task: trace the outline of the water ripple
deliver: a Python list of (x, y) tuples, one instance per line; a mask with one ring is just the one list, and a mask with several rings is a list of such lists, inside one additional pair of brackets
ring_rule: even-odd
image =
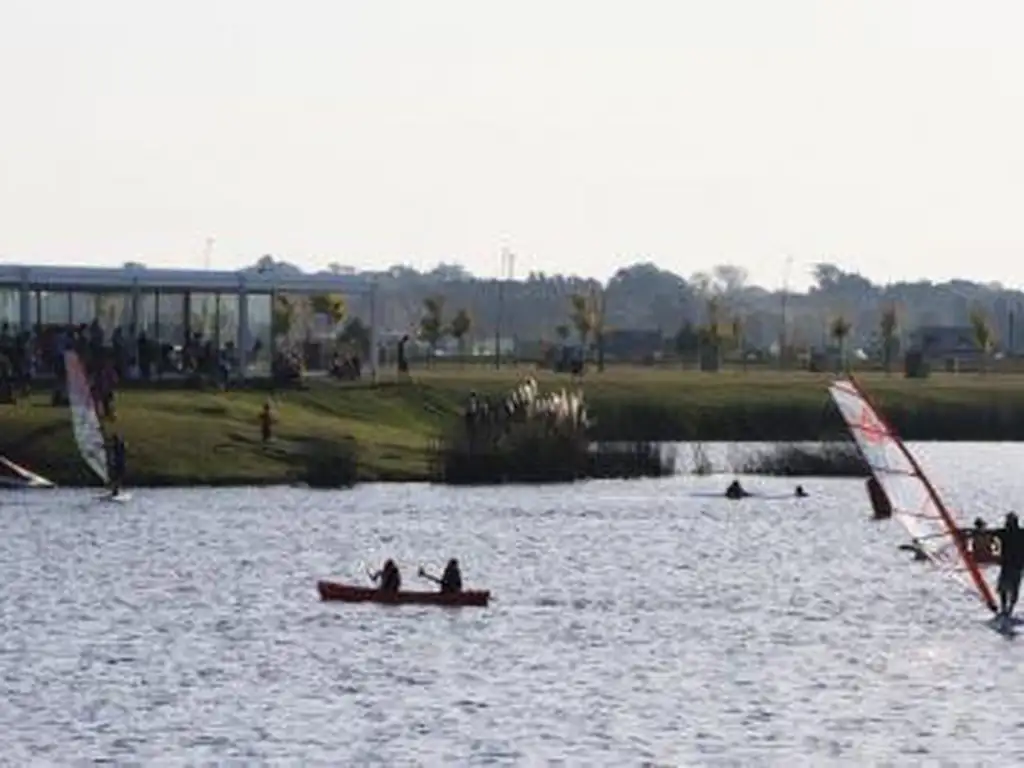
[[(902, 540), (895, 524), (868, 524), (862, 483), (851, 481), (805, 481), (813, 499), (730, 503), (689, 494), (723, 486), (723, 478), (677, 479), (639, 483), (589, 483), (570, 488), (449, 489), (424, 486), (370, 486), (335, 494), (294, 489), (139, 491), (127, 506), (94, 505), (75, 492), (6, 494), (0, 500), (5, 532), (0, 544), (0, 723), (6, 763), (170, 763), (355, 765), (395, 764), (778, 765), (952, 763), (1024, 760), (1023, 718), (1011, 714), (1024, 696), (1014, 684), (1017, 647), (987, 629), (978, 603), (895, 548)], [(452, 554), (461, 558), (467, 583), (492, 588), (496, 599), (487, 611), (321, 604), (314, 583), (327, 575), (361, 582), (365, 567), (390, 555), (399, 560), (410, 585), (421, 562), (437, 569)], [(921, 452), (956, 503), (995, 517), (999, 501), (1014, 494), (1012, 473), (963, 478), (964, 451), (987, 450), (1005, 468), (1021, 449), (929, 446)], [(751, 478), (750, 484), (778, 492), (789, 484)]]

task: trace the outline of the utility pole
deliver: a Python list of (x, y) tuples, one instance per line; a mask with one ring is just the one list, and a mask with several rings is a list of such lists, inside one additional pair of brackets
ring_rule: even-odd
[(788, 326), (787, 307), (790, 271), (792, 264), (793, 258), (790, 254), (786, 259), (784, 270), (781, 300), (781, 325), (779, 337), (779, 367), (781, 371), (785, 366), (785, 357), (788, 339)]
[(513, 274), (515, 256), (507, 248), (503, 248), (501, 254), (501, 264), (497, 284), (497, 317), (495, 329), (495, 368), (500, 370), (501, 360), (501, 351), (502, 329), (504, 306), (504, 292), (506, 276)]

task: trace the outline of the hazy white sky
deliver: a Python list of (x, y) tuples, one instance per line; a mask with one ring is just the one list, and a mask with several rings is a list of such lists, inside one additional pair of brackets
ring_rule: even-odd
[(335, 261), (362, 267), (458, 260), (480, 274), (496, 274), (502, 246), (517, 253), (516, 270), (568, 271), (605, 277), (623, 262), (644, 258), (685, 274), (721, 261), (744, 264), (758, 283), (779, 285), (786, 255), (793, 255), (795, 279), (813, 260), (830, 259), (876, 279), (959, 276), (1024, 285), (1024, 71), (1024, 2), (967, 0), (619, 0), (406, 0), (174, 0), (0, 0), (0, 259), (22, 262), (201, 266), (205, 239), (216, 237), (213, 266), (232, 269), (269, 252), (311, 268)]

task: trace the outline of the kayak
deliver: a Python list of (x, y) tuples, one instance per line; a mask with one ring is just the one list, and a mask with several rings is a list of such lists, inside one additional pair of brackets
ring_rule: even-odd
[(490, 591), (469, 590), (445, 595), (435, 591), (403, 591), (396, 593), (385, 593), (378, 589), (324, 581), (319, 581), (317, 586), (321, 599), (325, 601), (360, 602), (369, 602), (385, 604), (407, 604), (447, 606), (451, 607), (474, 606), (487, 607), (490, 596)]

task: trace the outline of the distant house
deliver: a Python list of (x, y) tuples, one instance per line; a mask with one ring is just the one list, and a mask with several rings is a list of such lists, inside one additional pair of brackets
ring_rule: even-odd
[(958, 367), (962, 363), (974, 364), (981, 360), (982, 352), (976, 343), (974, 329), (970, 326), (922, 326), (910, 333), (909, 338), (911, 351), (920, 352), (926, 361), (944, 361), (947, 368)]
[(661, 354), (665, 343), (662, 333), (658, 330), (614, 329), (605, 332), (603, 336), (604, 353), (608, 359), (624, 361), (641, 361), (645, 359), (655, 358)]

